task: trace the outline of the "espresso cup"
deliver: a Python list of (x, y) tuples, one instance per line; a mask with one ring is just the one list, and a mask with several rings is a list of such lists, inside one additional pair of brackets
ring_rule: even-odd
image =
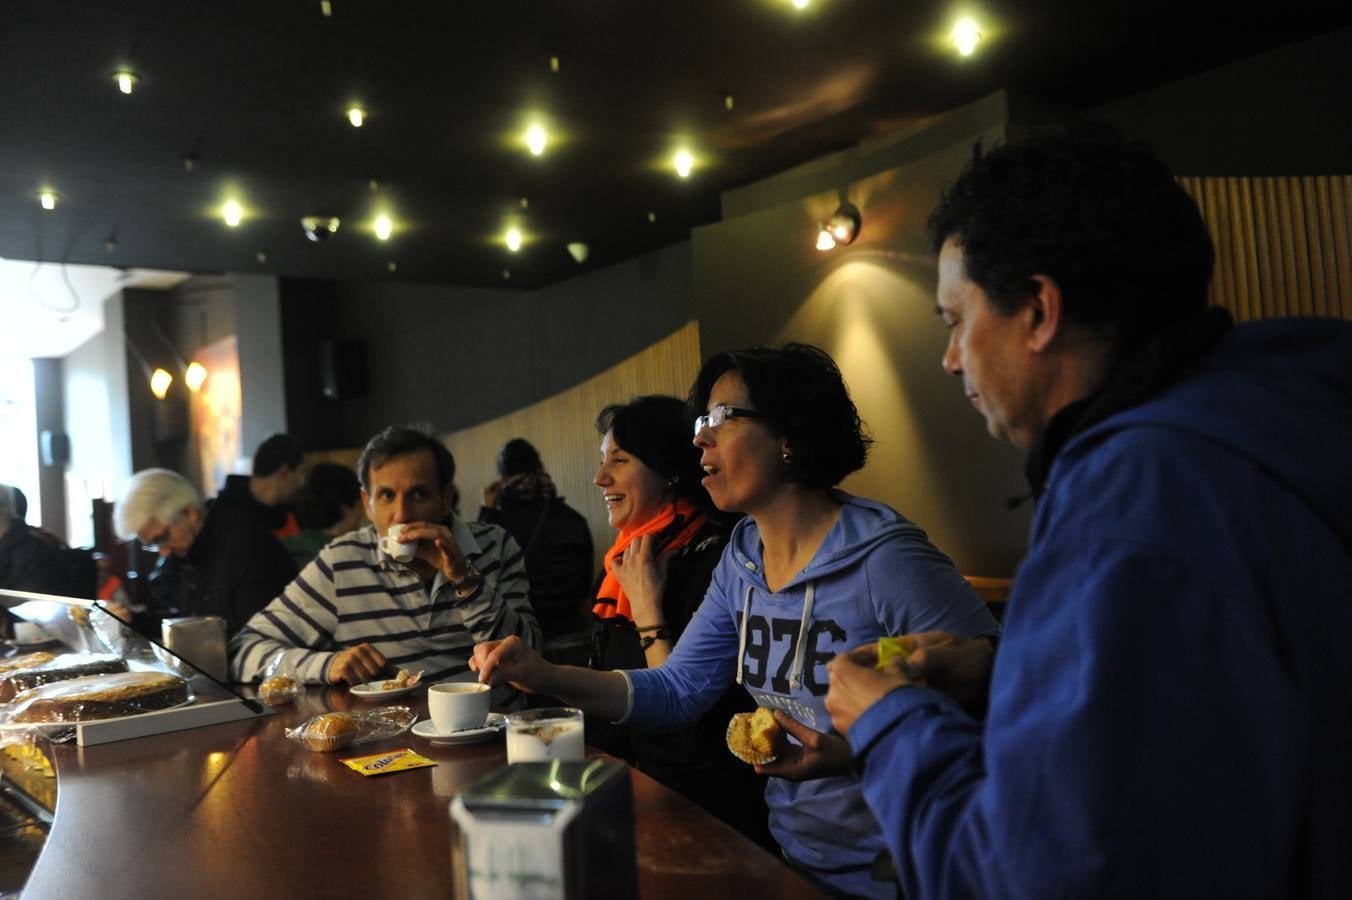
[(390, 526), (385, 535), (380, 538), (380, 546), (381, 550), (396, 561), (402, 563), (409, 563), (416, 557), (416, 542), (405, 543), (401, 541), (404, 525), (396, 524)]
[(487, 720), (490, 704), (491, 688), (487, 685), (470, 682), (446, 682), (429, 686), (427, 698), (429, 714), (437, 733), (442, 734), (483, 727)]

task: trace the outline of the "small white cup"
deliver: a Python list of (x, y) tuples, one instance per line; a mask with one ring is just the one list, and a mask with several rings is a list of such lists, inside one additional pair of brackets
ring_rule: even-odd
[(572, 708), (537, 708), (509, 714), (506, 718), (507, 728), (506, 750), (508, 763), (557, 760), (568, 761), (581, 761), (585, 758), (584, 717), (580, 710)]
[(402, 563), (409, 563), (415, 558), (417, 543), (413, 542), (407, 543), (401, 542), (404, 526), (400, 524), (390, 525), (386, 534), (380, 538), (380, 549), (396, 561)]
[(490, 705), (491, 689), (488, 685), (469, 682), (449, 682), (430, 685), (428, 691), (428, 705), (430, 716), (437, 733), (442, 734), (483, 727), (487, 720)]

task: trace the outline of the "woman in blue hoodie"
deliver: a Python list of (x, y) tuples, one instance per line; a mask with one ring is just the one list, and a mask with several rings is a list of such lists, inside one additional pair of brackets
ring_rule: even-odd
[(690, 395), (696, 434), (708, 494), (721, 509), (746, 513), (716, 569), (708, 593), (665, 664), (649, 669), (605, 673), (551, 665), (515, 639), (478, 645), (471, 663), (484, 681), (557, 695), (592, 713), (645, 727), (673, 727), (700, 717), (735, 680), (761, 705), (771, 708), (793, 740), (778, 761), (756, 770), (771, 777), (766, 792), (771, 831), (791, 864), (833, 893), (894, 897), (895, 886), (870, 878), (870, 868), (884, 846), (880, 829), (863, 800), (858, 778), (849, 771), (849, 746), (832, 728), (823, 703), (828, 683), (825, 664), (838, 653), (882, 636), (944, 629), (965, 636), (994, 635), (998, 627), (982, 602), (922, 530), (883, 504), (844, 494), (834, 486), (864, 464), (869, 442), (835, 363), (818, 348), (792, 343), (779, 350), (758, 348), (720, 354), (705, 362)]

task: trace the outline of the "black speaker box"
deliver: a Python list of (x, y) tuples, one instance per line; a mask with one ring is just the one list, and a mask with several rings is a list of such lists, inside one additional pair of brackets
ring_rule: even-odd
[(369, 388), (366, 344), (361, 340), (328, 340), (321, 344), (320, 358), (322, 391), (325, 397), (332, 399), (351, 399), (365, 396)]

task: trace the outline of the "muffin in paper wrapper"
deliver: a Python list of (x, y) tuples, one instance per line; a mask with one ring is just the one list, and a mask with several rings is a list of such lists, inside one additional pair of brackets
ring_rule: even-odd
[[(773, 723), (773, 713), (763, 706), (752, 713), (737, 713), (730, 719), (726, 734), (726, 741), (729, 751), (742, 762), (752, 765), (767, 765), (776, 761), (783, 747), (785, 736), (783, 731), (777, 723)], [(768, 753), (759, 751), (751, 745), (749, 740), (744, 741), (739, 739), (740, 722), (750, 722), (754, 717), (768, 715), (774, 726), (771, 739), (772, 751)]]
[(404, 732), (416, 722), (418, 715), (406, 706), (386, 706), (359, 713), (329, 712), (314, 716), (294, 728), (285, 731), (287, 737), (314, 751), (329, 752), (368, 742), (393, 737)]
[(302, 692), (303, 687), (294, 667), (286, 661), (285, 654), (279, 654), (266, 669), (257, 687), (257, 698), (270, 707), (274, 707), (294, 702)]

